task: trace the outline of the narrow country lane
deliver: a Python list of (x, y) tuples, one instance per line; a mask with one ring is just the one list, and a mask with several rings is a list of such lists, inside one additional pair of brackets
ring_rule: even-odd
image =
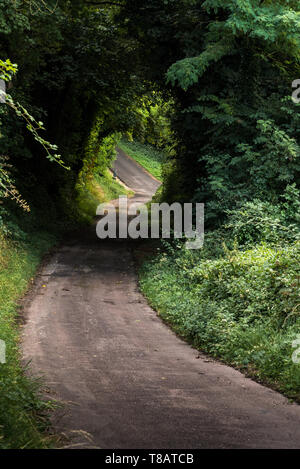
[[(237, 371), (203, 356), (178, 338), (157, 316), (140, 293), (129, 243), (125, 241), (101, 241), (96, 238), (95, 227), (61, 246), (40, 272), (33, 290), (26, 300), (23, 340), (24, 361), (31, 360), (33, 373), (43, 375), (52, 396), (65, 403), (64, 409), (58, 412), (54, 422), (55, 428), (71, 438), (70, 447), (114, 449), (139, 448), (193, 449), (198, 448), (300, 448), (300, 406), (293, 404), (279, 394), (248, 379)], [(120, 150), (115, 168), (117, 176), (137, 193), (132, 201), (147, 201), (160, 185)]]

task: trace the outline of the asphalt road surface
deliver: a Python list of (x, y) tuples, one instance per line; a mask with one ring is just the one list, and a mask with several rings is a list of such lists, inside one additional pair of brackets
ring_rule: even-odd
[[(99, 241), (92, 226), (89, 232), (81, 233), (61, 246), (41, 270), (34, 286), (25, 303), (25, 322), (23, 338), (23, 353), (25, 361), (31, 360), (32, 372), (43, 376), (51, 396), (65, 404), (57, 413), (53, 422), (55, 429), (68, 437), (65, 445), (71, 448), (136, 449), (255, 448), (300, 448), (300, 406), (291, 403), (281, 395), (246, 378), (239, 372), (202, 355), (178, 338), (156, 315), (139, 291), (131, 250), (128, 242), (119, 240)], [(159, 184), (122, 152), (119, 153), (115, 169), (117, 176), (138, 194), (132, 201), (142, 202), (151, 198)]]

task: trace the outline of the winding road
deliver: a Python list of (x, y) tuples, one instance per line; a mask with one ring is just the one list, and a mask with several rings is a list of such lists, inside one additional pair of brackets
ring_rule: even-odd
[[(131, 244), (125, 240), (99, 241), (93, 227), (61, 245), (41, 269), (31, 292), (25, 302), (25, 321), (23, 339), (23, 353), (25, 362), (31, 360), (31, 368), (34, 374), (43, 376), (51, 396), (65, 404), (58, 412), (53, 422), (54, 428), (67, 436), (66, 445), (71, 448), (138, 449), (253, 448), (300, 448), (300, 406), (291, 403), (281, 395), (246, 378), (242, 374), (199, 353), (181, 340), (164, 324), (149, 306), (139, 290), (132, 255)], [(160, 185), (120, 150), (115, 166), (116, 175), (137, 193), (132, 202), (143, 202), (150, 199)]]

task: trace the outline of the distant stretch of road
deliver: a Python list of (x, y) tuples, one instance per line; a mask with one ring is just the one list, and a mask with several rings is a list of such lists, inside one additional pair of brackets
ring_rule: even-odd
[(135, 195), (135, 201), (138, 199), (145, 202), (149, 201), (155, 193), (160, 186), (162, 184), (158, 181), (148, 173), (130, 157), (126, 155), (124, 151), (120, 149), (117, 149), (117, 158), (114, 165), (114, 173), (121, 181), (125, 183), (127, 187), (134, 191)]

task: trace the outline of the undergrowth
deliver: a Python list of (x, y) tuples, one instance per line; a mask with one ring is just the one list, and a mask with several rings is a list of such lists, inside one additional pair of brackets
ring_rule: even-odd
[(140, 272), (140, 283), (143, 292), (160, 315), (174, 330), (197, 348), (242, 370), (250, 376), (273, 387), (300, 402), (300, 365), (292, 359), (293, 352), (296, 357), (300, 354), (292, 345), (300, 332), (300, 267), (299, 208), (295, 197), (293, 211), (290, 206), (273, 207), (258, 201), (246, 204), (232, 215), (226, 226), (206, 234), (204, 249), (190, 252), (180, 240), (164, 241), (159, 256), (145, 262)]

